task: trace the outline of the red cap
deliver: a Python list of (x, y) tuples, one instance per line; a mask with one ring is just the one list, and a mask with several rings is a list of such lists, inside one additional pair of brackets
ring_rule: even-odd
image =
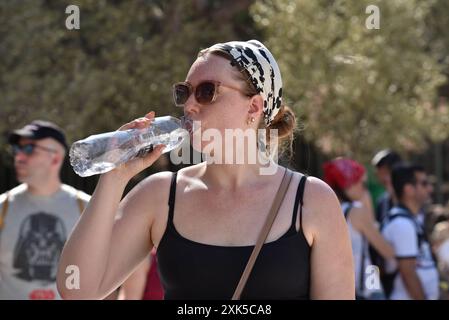
[(358, 182), (364, 176), (365, 172), (365, 168), (359, 163), (351, 159), (345, 158), (338, 158), (331, 161), (327, 162), (323, 165), (324, 173), (324, 179), (327, 184), (333, 188), (345, 189)]

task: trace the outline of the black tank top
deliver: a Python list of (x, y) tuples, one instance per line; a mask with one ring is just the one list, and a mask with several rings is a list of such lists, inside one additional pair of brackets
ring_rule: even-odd
[[(231, 298), (250, 256), (254, 246), (233, 246), (229, 247), (204, 244), (187, 239), (178, 233), (173, 223), (176, 188), (176, 172), (172, 177), (169, 200), (169, 212), (167, 226), (158, 248), (157, 253), (159, 272), (165, 294), (164, 299), (183, 299), (226, 300)], [(292, 222), (288, 231), (278, 239), (264, 244), (256, 261), (245, 288), (240, 299), (308, 299), (310, 283), (310, 255), (311, 249), (304, 236), (302, 229), (302, 212), (303, 196), (306, 177), (303, 176), (298, 185), (292, 217)], [(298, 232), (295, 226), (299, 203), (300, 227)]]

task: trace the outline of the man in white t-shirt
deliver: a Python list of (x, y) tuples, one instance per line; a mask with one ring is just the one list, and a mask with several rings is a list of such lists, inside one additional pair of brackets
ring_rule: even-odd
[(392, 184), (399, 203), (391, 209), (382, 229), (382, 233), (386, 239), (395, 248), (396, 260), (387, 261), (386, 272), (393, 275), (392, 290), (389, 298), (393, 300), (406, 300), (413, 299), (422, 300), (427, 299), (431, 300), (438, 299), (439, 293), (439, 278), (437, 268), (431, 252), (431, 248), (424, 231), (422, 225), (419, 221), (418, 216), (422, 207), (429, 202), (431, 189), (425, 171), (421, 166), (409, 164), (400, 164), (392, 170)]
[(8, 140), (12, 148), (14, 156), (14, 163), (17, 179), (21, 184), (5, 193), (0, 195), (0, 299), (60, 299), (55, 282), (59, 257), (65, 243), (72, 229), (77, 222), (83, 209), (89, 201), (90, 196), (67, 185), (61, 183), (59, 175), (60, 169), (64, 159), (67, 147), (66, 141), (62, 130), (53, 123), (42, 121), (33, 121), (32, 123), (10, 134)]

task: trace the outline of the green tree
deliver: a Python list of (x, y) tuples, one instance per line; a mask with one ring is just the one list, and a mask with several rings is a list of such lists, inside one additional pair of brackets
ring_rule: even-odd
[[(303, 133), (308, 141), (312, 141), (329, 155), (346, 155), (365, 160), (369, 159), (375, 151), (385, 147), (391, 147), (400, 151), (422, 149), (431, 141), (442, 140), (448, 136), (449, 115), (447, 106), (436, 106), (437, 88), (447, 80), (442, 71), (444, 66), (429, 46), (430, 36), (426, 20), (437, 7), (438, 1), (393, 0), (385, 1), (359, 0), (310, 1), (302, 0), (288, 0), (270, 1), (257, 1), (252, 8), (252, 16), (259, 27), (263, 30), (269, 47), (277, 58), (283, 75), (285, 96), (301, 116), (305, 127)], [(368, 16), (364, 11), (368, 5), (377, 5), (380, 10), (380, 29), (369, 30), (364, 24)], [(440, 52), (444, 46), (440, 40)], [(445, 15), (449, 15), (446, 4)]]
[[(198, 51), (214, 43), (232, 40), (245, 40), (255, 37), (253, 23), (247, 10), (253, 0), (196, 0), (188, 1), (166, 0), (25, 0), (17, 1), (0, 1), (0, 120), (0, 192), (12, 187), (14, 176), (12, 172), (12, 157), (6, 152), (7, 146), (4, 133), (20, 127), (34, 119), (42, 119), (54, 121), (66, 131), (69, 142), (97, 133), (114, 130), (124, 123), (153, 110), (159, 115), (182, 115), (182, 109), (174, 107), (171, 96), (171, 83), (184, 80), (190, 65), (194, 60)], [(82, 179), (75, 175), (67, 160), (62, 171), (62, 180), (88, 192), (93, 192), (97, 177)], [(66, 7), (73, 4), (80, 7), (80, 30), (66, 30), (65, 23), (68, 16), (65, 12)], [(130, 183), (129, 188), (148, 174), (166, 169), (167, 162), (162, 158), (158, 163), (139, 175)]]
[[(184, 80), (189, 67), (199, 50), (214, 43), (252, 37), (253, 27), (247, 10), (252, 1), (206, 1), (118, 0), (112, 1), (98, 0), (63, 1), (55, 0), (0, 1), (0, 118), (0, 132), (5, 132), (37, 118), (42, 118), (54, 121), (65, 129), (70, 141), (96, 133), (113, 130), (125, 122), (154, 110), (158, 115), (181, 114), (182, 110), (174, 107), (171, 96), (171, 83)], [(70, 3), (80, 7), (80, 30), (67, 30), (65, 26), (66, 14), (65, 9)], [(4, 149), (5, 143), (3, 136), (0, 141), (0, 148)]]

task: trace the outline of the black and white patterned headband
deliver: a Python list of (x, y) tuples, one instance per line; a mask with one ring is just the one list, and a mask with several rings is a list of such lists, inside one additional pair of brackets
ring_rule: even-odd
[(260, 42), (256, 40), (244, 41), (234, 41), (216, 44), (209, 48), (209, 50), (215, 50), (224, 51), (230, 54), (234, 60), (231, 64), (238, 64), (238, 66), (244, 69), (249, 73), (251, 81), (259, 94), (263, 97), (264, 103), (263, 109), (265, 125), (269, 126), (281, 108), (282, 94), (282, 80), (280, 71), (278, 65), (270, 51)]

